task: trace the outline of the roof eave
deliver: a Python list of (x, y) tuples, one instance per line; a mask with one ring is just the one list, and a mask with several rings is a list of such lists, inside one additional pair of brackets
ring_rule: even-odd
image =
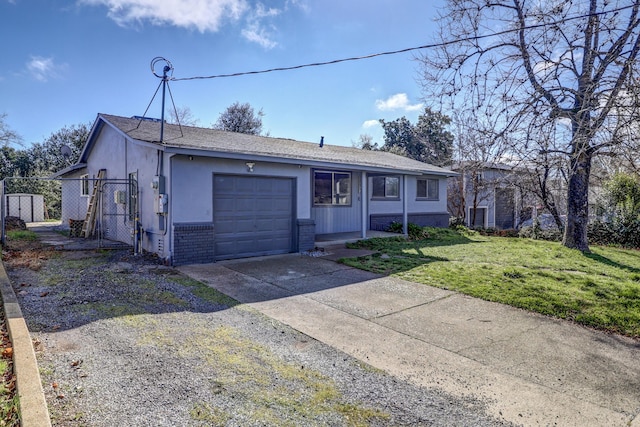
[(53, 174), (48, 177), (53, 179), (65, 177), (64, 176), (66, 175), (79, 170), (86, 168), (87, 164), (85, 163), (76, 163)]
[(384, 173), (398, 173), (417, 176), (424, 175), (453, 176), (458, 175), (454, 172), (450, 171), (429, 170), (427, 169), (421, 170), (391, 167), (378, 166), (362, 164), (355, 164), (299, 158), (293, 158), (244, 153), (220, 151), (205, 150), (198, 148), (189, 148), (164, 145), (164, 148), (167, 153), (180, 155), (244, 160), (259, 161), (297, 165), (324, 168), (336, 168), (369, 172)]

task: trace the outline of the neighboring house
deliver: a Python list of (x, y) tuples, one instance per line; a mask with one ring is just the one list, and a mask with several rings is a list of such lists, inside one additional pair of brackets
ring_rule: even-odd
[(450, 178), (448, 194), (449, 199), (448, 206), (451, 215), (464, 217), (467, 227), (476, 227), (506, 229), (513, 229), (518, 227), (522, 221), (531, 218), (532, 207), (539, 205), (532, 193), (525, 193), (522, 176), (528, 173), (524, 168), (515, 168), (509, 165), (493, 163), (465, 161), (454, 165), (451, 169), (461, 174)]
[(73, 178), (77, 180), (63, 180), (63, 225), (70, 219), (84, 219), (92, 196), (94, 181), (102, 169), (100, 208), (96, 214), (95, 227), (102, 237), (134, 244), (175, 264), (203, 263), (226, 259), (294, 252), (314, 249), (317, 235), (352, 232), (364, 237), (368, 230), (382, 230), (392, 222), (406, 220), (419, 224), (444, 227), (448, 225), (447, 198), (447, 179), (454, 172), (390, 153), (228, 132), (211, 129), (164, 124), (161, 143), (161, 123), (157, 120), (99, 114), (77, 163), (56, 175), (60, 178)]

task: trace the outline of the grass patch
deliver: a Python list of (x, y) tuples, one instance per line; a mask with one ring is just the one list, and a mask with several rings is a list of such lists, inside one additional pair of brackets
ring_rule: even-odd
[(388, 414), (382, 412), (376, 409), (364, 409), (352, 404), (340, 404), (337, 409), (344, 416), (348, 426), (359, 427), (368, 427), (373, 419), (386, 420), (390, 418)]
[(115, 302), (111, 303), (97, 302), (92, 302), (84, 304), (77, 304), (71, 307), (72, 311), (94, 318), (99, 318), (124, 317), (142, 314), (145, 312), (142, 308), (127, 302)]
[(569, 249), (556, 242), (488, 236), (481, 236), (475, 233), (462, 233), (447, 229), (428, 229), (429, 239), (415, 241), (393, 238), (355, 242), (354, 246), (379, 251), (374, 255), (343, 260), (344, 264), (378, 273), (394, 275), (415, 282), (457, 291), (468, 295), (570, 320), (593, 327), (634, 337), (640, 337), (640, 251), (607, 247), (593, 247), (590, 255)]
[(11, 231), (7, 231), (7, 236), (8, 240), (17, 241), (24, 241), (33, 242), (39, 239), (35, 232), (27, 230), (13, 230)]
[(206, 403), (199, 403), (194, 405), (190, 411), (190, 415), (193, 420), (205, 422), (209, 425), (214, 426), (223, 426), (227, 423), (231, 416), (224, 411), (218, 408), (212, 407)]
[[(135, 319), (136, 327), (140, 332), (140, 345), (157, 346), (165, 351), (168, 347), (177, 352), (180, 357), (200, 360), (202, 370), (208, 372), (211, 391), (223, 399), (241, 399), (245, 402), (235, 415), (248, 420), (250, 425), (269, 425), (294, 426), (307, 424), (309, 420), (328, 419), (328, 425), (364, 426), (375, 420), (386, 420), (390, 416), (381, 410), (346, 400), (332, 379), (308, 367), (286, 361), (275, 355), (267, 348), (246, 337), (237, 329), (224, 325), (213, 327), (210, 322), (203, 321), (190, 327), (188, 335), (161, 325), (149, 316), (140, 316)], [(212, 425), (223, 425), (228, 415), (205, 404), (197, 404), (191, 410), (190, 415), (195, 420), (208, 422)]]
[(182, 275), (177, 276), (168, 277), (168, 280), (172, 281), (188, 288), (197, 297), (212, 303), (228, 307), (234, 307), (240, 304), (238, 301), (230, 297), (203, 283), (189, 277)]

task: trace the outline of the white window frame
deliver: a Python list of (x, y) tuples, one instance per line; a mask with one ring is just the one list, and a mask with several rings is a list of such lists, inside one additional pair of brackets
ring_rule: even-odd
[[(353, 185), (351, 172), (330, 170), (312, 170), (312, 198), (313, 206), (321, 207), (325, 206), (344, 207), (351, 206), (352, 202), (352, 191)], [(330, 202), (318, 202), (316, 195), (316, 173), (331, 174), (331, 190), (332, 192)], [(341, 192), (340, 183), (336, 181), (336, 175), (344, 175), (348, 176), (348, 187), (347, 192)], [(340, 203), (340, 201), (343, 197), (346, 198), (344, 203)]]
[(89, 175), (85, 174), (80, 176), (80, 182), (81, 188), (80, 190), (81, 196), (87, 197), (90, 196), (90, 190)]
[[(418, 178), (416, 181), (416, 200), (432, 201), (436, 201), (440, 200), (440, 180), (436, 178)], [(436, 194), (429, 196), (429, 182), (435, 182), (435, 188)], [(421, 195), (418, 193), (420, 188), (420, 181), (425, 181), (425, 194)]]
[(138, 211), (138, 172), (136, 171), (128, 174), (128, 208), (128, 216), (130, 221), (133, 221), (137, 219), (136, 215)]
[[(393, 175), (385, 175), (383, 176), (372, 176), (372, 180), (371, 184), (372, 190), (372, 200), (400, 200), (400, 177)], [(373, 181), (377, 179), (383, 179), (384, 183), (382, 187), (384, 194), (382, 195), (377, 195), (374, 193), (376, 186)], [(390, 194), (389, 190), (394, 188), (394, 186), (396, 190), (396, 194)], [(395, 185), (391, 184), (389, 180), (394, 180), (396, 181)]]
[[(475, 207), (476, 211), (480, 210), (484, 210), (483, 221), (482, 227), (487, 228), (489, 218), (489, 210), (488, 206), (484, 205), (480, 206)], [(472, 206), (468, 206), (467, 217), (467, 225), (470, 229), (471, 228), (475, 227), (475, 225), (471, 223), (472, 216), (472, 212), (470, 212), (474, 209)]]

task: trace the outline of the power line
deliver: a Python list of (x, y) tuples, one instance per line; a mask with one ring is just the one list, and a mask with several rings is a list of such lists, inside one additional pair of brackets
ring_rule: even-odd
[(442, 47), (463, 42), (476, 41), (524, 30), (528, 30), (557, 25), (571, 21), (586, 18), (592, 16), (598, 16), (618, 12), (635, 7), (635, 5), (629, 5), (610, 10), (576, 16), (563, 18), (562, 20), (525, 26), (524, 28), (518, 28), (510, 29), (483, 35), (469, 37), (460, 39), (408, 48), (365, 55), (312, 63), (286, 67), (280, 67), (262, 70), (213, 75), (207, 76), (199, 76), (179, 78), (171, 77), (170, 80), (175, 81), (198, 80), (221, 78), (234, 77), (249, 75), (262, 74), (274, 72), (295, 70), (305, 68), (329, 65), (345, 62), (355, 61), (374, 58), (384, 56), (400, 54), (412, 51)]

